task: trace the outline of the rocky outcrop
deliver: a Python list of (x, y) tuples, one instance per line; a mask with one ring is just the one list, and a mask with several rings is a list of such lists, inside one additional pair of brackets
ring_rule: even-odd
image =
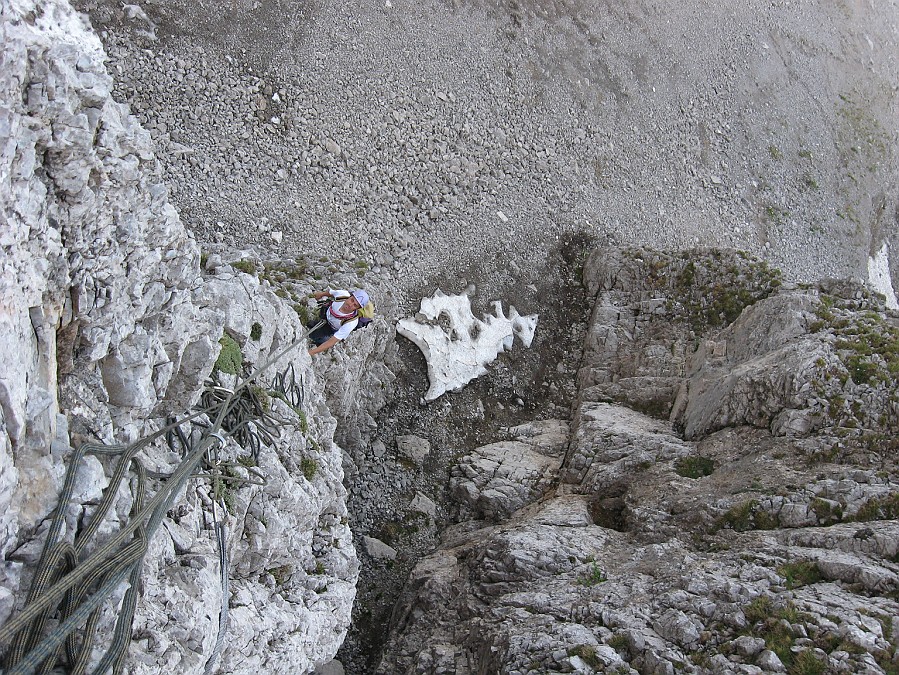
[[(675, 255), (639, 250), (603, 250), (591, 255), (584, 276), (596, 302), (588, 331), (578, 399), (568, 436), (549, 445), (566, 453), (560, 463), (522, 438), (476, 448), (453, 471), (453, 487), (465, 520), (445, 531), (439, 550), (416, 565), (394, 614), (390, 639), (378, 671), (383, 673), (566, 672), (674, 673), (891, 672), (897, 664), (899, 567), (895, 564), (899, 490), (892, 437), (899, 431), (899, 411), (885, 374), (896, 367), (899, 318), (860, 285), (827, 281), (814, 288), (782, 287), (775, 272), (734, 252), (690, 251)], [(849, 334), (866, 334), (864, 351), (853, 347)]]
[[(303, 335), (298, 317), (267, 282), (222, 263), (207, 275), (200, 271), (201, 252), (169, 203), (149, 136), (123, 106), (112, 100), (101, 44), (66, 2), (18, 0), (2, 7), (3, 69), (0, 78), (0, 189), (5, 224), (0, 229), (0, 341), (9, 357), (0, 361), (0, 553), (3, 559), (0, 623), (6, 622), (22, 606), (74, 446), (81, 442), (128, 443), (162, 428), (168, 415), (179, 415), (198, 402), (214, 369), (220, 385), (233, 388), (236, 378), (227, 372), (251, 372)], [(346, 518), (340, 449), (332, 442), (336, 423), (312, 383), (316, 380), (303, 348), (279, 358), (259, 379), (253, 394), (260, 408), (248, 427), (261, 444), (244, 448), (228, 435), (207, 468), (213, 472), (231, 471), (223, 493), (202, 477), (191, 479), (148, 543), (126, 667), (134, 673), (270, 670), (308, 671), (332, 658), (348, 625), (358, 567)], [(127, 483), (111, 483), (111, 459), (89, 455), (81, 461), (63, 535), (69, 541), (87, 526), (105, 489), (119, 490), (99, 536), (108, 537), (129, 521), (135, 498)], [(165, 475), (180, 464), (179, 447), (159, 438), (136, 457), (149, 470)], [(226, 525), (230, 583), (226, 633), (221, 635), (222, 586), (213, 528), (214, 519)], [(300, 385), (291, 396), (269, 397), (272, 376), (290, 367)], [(114, 611), (103, 615), (98, 634), (110, 636)], [(152, 477), (151, 494), (164, 484)], [(263, 433), (265, 419), (278, 422)]]
[(513, 439), (482, 446), (462, 458), (454, 469), (450, 484), (453, 497), (475, 517), (494, 522), (503, 521), (513, 512), (542, 496), (556, 482), (568, 440), (568, 423), (558, 420), (548, 420), (521, 425), (508, 430)]

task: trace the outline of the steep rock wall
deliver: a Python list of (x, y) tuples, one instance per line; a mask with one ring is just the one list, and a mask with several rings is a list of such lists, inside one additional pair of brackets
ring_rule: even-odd
[[(166, 415), (179, 415), (197, 403), (222, 348), (219, 339), (225, 333), (241, 348), (244, 368), (250, 371), (301, 336), (302, 327), (293, 311), (263, 282), (223, 265), (212, 276), (200, 274), (200, 249), (184, 229), (168, 199), (150, 138), (124, 106), (113, 101), (101, 43), (65, 1), (14, 0), (3, 3), (0, 16), (0, 198), (4, 215), (0, 233), (0, 339), (6, 358), (0, 359), (0, 554), (4, 560), (0, 590), (0, 624), (22, 606), (73, 447), (84, 440), (126, 444), (160, 428)], [(208, 663), (224, 672), (308, 671), (333, 656), (348, 625), (358, 567), (346, 518), (340, 449), (332, 442), (336, 424), (326, 407), (303, 347), (283, 357), (259, 378), (260, 398), (281, 423), (253, 459), (229, 437), (219, 450), (225, 460), (240, 457), (265, 479), (263, 485), (230, 484), (226, 510), (220, 499), (216, 515), (227, 527), (231, 583), (229, 623), (221, 657), (215, 658), (222, 594), (213, 531), (213, 496), (209, 481), (191, 479), (149, 544), (126, 664), (131, 673), (203, 672)], [(111, 477), (109, 462), (90, 455), (81, 462), (64, 536), (70, 539), (88, 522)], [(139, 458), (150, 470), (166, 473), (181, 459), (160, 439), (143, 450)], [(266, 392), (274, 374), (291, 366), (297, 380), (297, 400), (268, 399)], [(100, 542), (128, 520), (134, 496), (124, 483), (108, 521), (101, 529)], [(104, 615), (100, 625), (101, 646), (111, 630), (111, 619)], [(250, 478), (250, 468), (236, 468), (237, 477)], [(234, 380), (220, 375), (221, 384), (234, 387)]]

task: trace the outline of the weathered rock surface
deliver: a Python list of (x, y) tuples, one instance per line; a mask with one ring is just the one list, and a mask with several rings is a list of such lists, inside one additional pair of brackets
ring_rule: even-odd
[[(561, 422), (534, 422), (532, 429), (553, 425), (555, 439), (542, 450), (527, 437), (476, 448), (453, 469), (453, 491), (467, 520), (444, 531), (441, 548), (415, 566), (394, 616), (389, 643), (378, 669), (381, 673), (503, 672), (775, 673), (813, 667), (826, 672), (888, 672), (896, 662), (899, 570), (895, 562), (899, 494), (893, 438), (899, 429), (899, 408), (885, 378), (896, 365), (899, 318), (859, 285), (829, 282), (810, 288), (780, 288), (775, 273), (734, 252), (692, 251), (679, 255), (616, 249), (596, 252), (587, 263), (584, 276), (597, 301), (588, 331), (578, 401), (566, 443)], [(868, 350), (854, 350), (844, 335), (853, 330), (867, 335)]]
[[(224, 348), (218, 339), (227, 334), (236, 349), (237, 366), (251, 371), (303, 335), (297, 316), (267, 283), (221, 263), (208, 268), (215, 276), (201, 274), (199, 247), (185, 231), (167, 197), (150, 137), (125, 106), (113, 101), (101, 43), (66, 2), (17, 0), (0, 8), (3, 68), (0, 77), (0, 186), (4, 223), (0, 231), (0, 343), (9, 357), (0, 360), (0, 550), (3, 560), (0, 623), (22, 606), (73, 447), (83, 440), (125, 444), (161, 428), (167, 415), (180, 415), (197, 402)], [(359, 569), (346, 519), (341, 450), (333, 441), (335, 421), (313, 386), (301, 387), (290, 406), (265, 394), (273, 375), (291, 366), (306, 386), (316, 379), (303, 348), (278, 360), (260, 379), (258, 396), (281, 421), (255, 454), (228, 439), (220, 448), (221, 460), (234, 462), (232, 478), (251, 479), (250, 467), (265, 479), (261, 485), (230, 484), (215, 507), (209, 480), (192, 479), (149, 542), (126, 666), (130, 673), (204, 672), (208, 664), (224, 672), (307, 671), (333, 658), (347, 627)], [(111, 477), (109, 460), (88, 455), (80, 464), (62, 535), (69, 541), (87, 525)], [(220, 657), (215, 654), (223, 592), (213, 530), (213, 512), (226, 526), (231, 578), (227, 632)], [(153, 472), (171, 472), (181, 460), (161, 439), (139, 452), (138, 459)], [(106, 537), (128, 521), (133, 498), (126, 479), (100, 532)], [(101, 619), (99, 635), (110, 636), (114, 615), (110, 610)], [(233, 386), (234, 377), (220, 373), (220, 383)]]
[(512, 440), (498, 442), (477, 448), (469, 455), (463, 457), (455, 468), (450, 483), (451, 491), (458, 502), (468, 508), (474, 517), (496, 522), (504, 520), (513, 512), (543, 495), (556, 482), (568, 440), (568, 424), (559, 420), (548, 420), (518, 426), (509, 430)]

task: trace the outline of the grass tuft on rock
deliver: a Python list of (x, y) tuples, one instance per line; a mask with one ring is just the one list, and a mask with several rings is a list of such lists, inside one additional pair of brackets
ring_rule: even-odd
[(243, 272), (250, 275), (255, 275), (257, 270), (255, 263), (251, 260), (241, 260), (232, 263), (231, 266), (239, 271)]
[(599, 668), (604, 664), (597, 656), (595, 648), (591, 645), (581, 644), (568, 650), (568, 656), (576, 656), (583, 660), (586, 664), (592, 668)]
[(714, 461), (708, 458), (696, 456), (682, 458), (675, 463), (675, 470), (678, 475), (688, 478), (695, 479), (711, 475), (714, 471), (715, 467)]
[(785, 578), (787, 589), (791, 590), (816, 583), (822, 580), (822, 576), (816, 562), (811, 561), (798, 561), (800, 562), (787, 563), (777, 568), (778, 573)]
[(805, 650), (800, 652), (796, 655), (787, 671), (788, 675), (822, 675), (825, 671), (825, 663), (815, 655), (813, 651), (809, 650)]
[(233, 338), (226, 334), (220, 338), (221, 351), (214, 365), (214, 369), (222, 373), (233, 375), (238, 375), (243, 364), (243, 355), (239, 345)]

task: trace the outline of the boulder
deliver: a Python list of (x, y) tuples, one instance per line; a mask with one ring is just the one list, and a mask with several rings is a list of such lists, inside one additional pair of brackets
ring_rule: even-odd
[(422, 466), (430, 454), (431, 448), (429, 441), (423, 438), (413, 435), (401, 435), (396, 438), (397, 449), (400, 457), (404, 458), (413, 462), (418, 466)]
[(393, 548), (379, 539), (365, 535), (363, 539), (366, 551), (372, 558), (382, 560), (391, 560), (395, 559), (397, 555), (397, 551)]

